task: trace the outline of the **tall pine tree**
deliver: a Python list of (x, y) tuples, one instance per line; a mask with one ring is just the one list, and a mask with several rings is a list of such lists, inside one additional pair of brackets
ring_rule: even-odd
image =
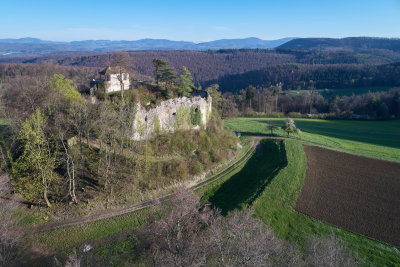
[(189, 70), (185, 67), (183, 66), (181, 69), (181, 73), (179, 74), (179, 78), (180, 82), (177, 93), (178, 93), (178, 96), (190, 96), (193, 89), (195, 87), (193, 83), (193, 79), (191, 74)]

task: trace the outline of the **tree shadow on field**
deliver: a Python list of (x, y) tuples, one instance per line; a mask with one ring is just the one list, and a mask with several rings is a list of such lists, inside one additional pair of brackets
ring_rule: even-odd
[(222, 214), (225, 215), (232, 210), (250, 205), (256, 200), (277, 174), (279, 171), (287, 165), (286, 151), (285, 149), (284, 142), (280, 140), (262, 140), (258, 146), (256, 152), (249, 160), (243, 168), (220, 186), (220, 187), (209, 200), (213, 206), (221, 210)]

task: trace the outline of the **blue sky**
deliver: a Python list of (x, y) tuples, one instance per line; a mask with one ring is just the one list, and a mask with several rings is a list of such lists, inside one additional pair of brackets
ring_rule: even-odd
[(344, 37), (351, 36), (400, 37), (400, 0), (266, 0), (262, 1), (248, 0), (241, 1), (235, 0), (204, 0), (192, 1), (168, 0), (160, 1), (152, 0), (133, 1), (123, 0), (79, 0), (62, 1), (58, 0), (0, 0), (0, 38), (36, 37), (45, 40), (63, 41), (97, 39), (118, 40), (135, 40), (143, 38), (163, 38), (173, 40), (183, 40), (197, 42), (228, 38), (258, 37), (262, 39), (274, 39), (286, 37)]

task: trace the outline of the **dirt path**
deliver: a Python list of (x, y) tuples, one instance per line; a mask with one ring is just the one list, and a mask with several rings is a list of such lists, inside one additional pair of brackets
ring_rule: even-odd
[[(113, 209), (109, 211), (91, 215), (83, 216), (78, 217), (61, 221), (38, 225), (36, 226), (24, 227), (18, 228), (21, 230), (26, 232), (35, 233), (49, 231), (67, 227), (102, 220), (129, 213), (149, 207), (157, 203), (162, 202), (167, 200), (173, 196), (173, 194), (169, 194), (150, 200), (144, 201), (140, 203), (126, 207), (119, 208)], [(233, 171), (252, 156), (259, 141), (260, 140), (255, 140), (252, 145), (245, 154), (233, 163), (228, 166), (222, 170), (205, 180), (201, 181), (194, 185), (189, 188), (192, 190), (196, 190), (204, 187)]]

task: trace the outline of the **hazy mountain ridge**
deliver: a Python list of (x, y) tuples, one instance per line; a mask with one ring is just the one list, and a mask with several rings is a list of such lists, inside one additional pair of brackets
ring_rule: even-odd
[(41, 55), (67, 53), (90, 52), (105, 52), (123, 50), (198, 50), (221, 49), (252, 49), (256, 48), (263, 49), (272, 49), (294, 38), (285, 38), (274, 40), (262, 40), (258, 38), (251, 37), (242, 39), (224, 39), (207, 42), (198, 43), (183, 41), (173, 41), (165, 39), (143, 39), (132, 41), (89, 40), (66, 42), (61, 42), (45, 41), (34, 38), (8, 39), (0, 39), (0, 57), (20, 56)]
[[(396, 38), (353, 37), (349, 37), (340, 39), (330, 38), (291, 38), (291, 37), (274, 40), (264, 40), (253, 37), (240, 39), (222, 39), (213, 41), (197, 43), (185, 41), (174, 41), (166, 39), (143, 39), (132, 41), (89, 40), (66, 42), (58, 42), (42, 40), (34, 38), (8, 39), (0, 39), (0, 57), (31, 56), (100, 52), (123, 51), (157, 50), (161, 51), (178, 50), (196, 50), (200, 51), (226, 49), (274, 49), (309, 50), (331, 51), (335, 50), (370, 54), (387, 57), (390, 53), (400, 53), (400, 39)], [(393, 54), (393, 58), (399, 57)]]

